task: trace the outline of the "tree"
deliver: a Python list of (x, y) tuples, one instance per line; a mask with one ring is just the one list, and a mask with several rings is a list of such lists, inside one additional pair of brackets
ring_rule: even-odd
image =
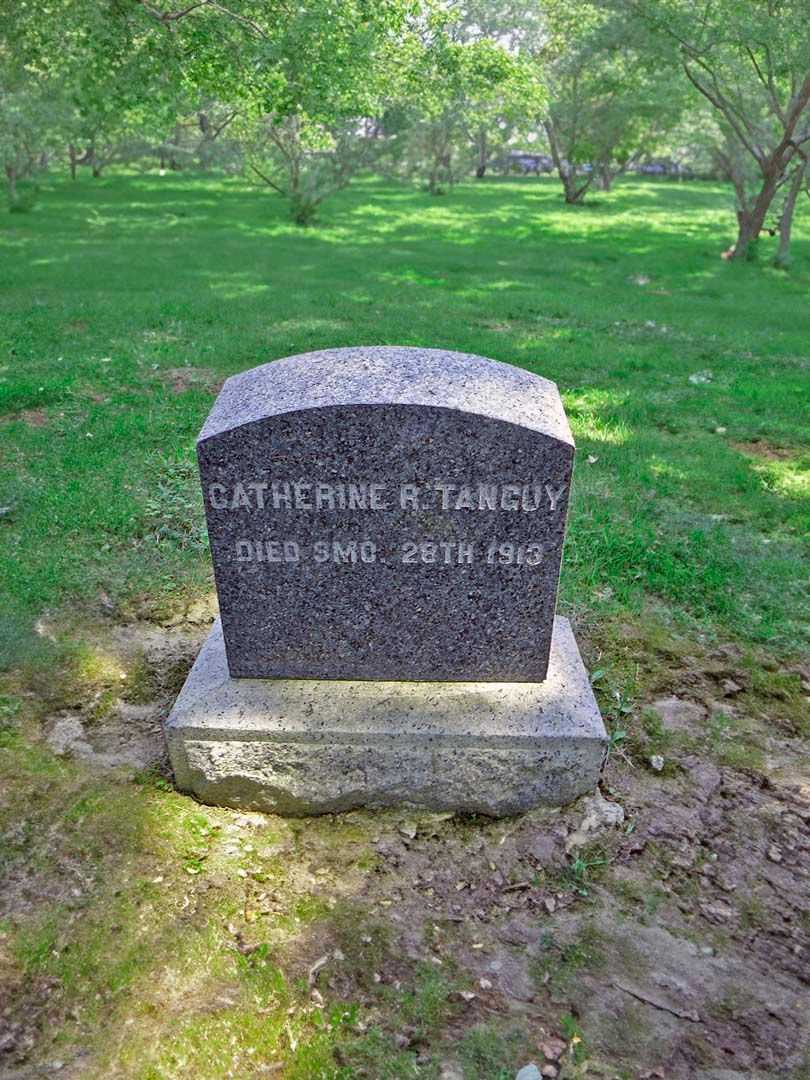
[[(0, 69), (7, 80), (14, 71), (19, 84), (27, 86), (28, 116), (37, 115), (37, 141), (47, 150), (67, 148), (71, 174), (75, 176), (78, 164), (88, 164), (97, 177), (111, 161), (127, 159), (148, 149), (151, 136), (172, 117), (173, 87), (180, 69), (168, 66), (166, 56), (156, 49), (136, 10), (127, 4), (100, 5), (89, 0), (21, 0), (13, 5), (0, 6)], [(4, 53), (14, 58), (12, 65), (4, 61)], [(6, 120), (13, 112), (7, 109)]]
[(181, 55), (184, 82), (198, 94), (226, 103), (232, 114), (226, 121), (244, 140), (244, 155), (251, 173), (288, 201), (294, 222), (311, 225), (323, 200), (347, 183), (369, 158), (369, 119), (378, 114), (398, 68), (397, 59), (408, 36), (410, 0), (343, 0), (337, 5), (321, 0), (294, 7), (274, 7), (260, 0), (234, 0), (226, 5), (205, 0), (178, 8), (140, 2), (142, 13)]
[(6, 183), (9, 208), (13, 210), (28, 209), (32, 202), (33, 194), (22, 195), (20, 181), (31, 180), (43, 166), (49, 153), (59, 146), (59, 134), (69, 108), (53, 83), (37, 78), (20, 65), (5, 61), (0, 47), (0, 159)]
[(806, 0), (704, 0), (697, 11), (691, 0), (607, 0), (611, 5), (631, 14), (650, 34), (650, 40), (660, 53), (674, 55), (689, 83), (711, 106), (739, 146), (753, 160), (758, 176), (758, 187), (752, 199), (737, 209), (737, 235), (731, 258), (747, 259), (763, 227), (777, 191), (791, 181), (797, 162), (805, 162), (810, 148), (810, 23)]
[(674, 125), (682, 108), (682, 97), (669, 72), (650, 64), (621, 16), (586, 0), (543, 0), (547, 34), (539, 53), (543, 62), (549, 90), (549, 106), (543, 124), (552, 157), (564, 190), (566, 203), (580, 204), (595, 181), (605, 190), (609, 190), (616, 176), (623, 172)]
[(477, 175), (482, 176), (501, 132), (517, 124), (535, 122), (544, 101), (542, 87), (532, 64), (524, 57), (509, 50), (504, 44), (480, 35), (481, 30), (456, 21), (458, 11), (435, 10), (418, 32), (418, 47), (412, 50), (400, 106), (393, 110), (383, 128), (393, 137), (389, 149), (395, 172), (424, 182), (431, 194), (442, 194), (468, 166), (470, 149), (474, 147)]
[(532, 58), (544, 32), (540, 9), (535, 0), (467, 0), (454, 8), (454, 18), (449, 28), (452, 39), (463, 44), (485, 43), (489, 47), (496, 46), (512, 58), (512, 67), (498, 85), (478, 87), (461, 112), (461, 127), (473, 151), (473, 167), (477, 178), (483, 178), (493, 157), (505, 158), (508, 145), (518, 136), (533, 134), (545, 100), (544, 87)]
[(250, 171), (275, 192), (288, 201), (293, 222), (302, 226), (311, 225), (316, 219), (319, 208), (325, 199), (345, 187), (360, 169), (368, 167), (374, 159), (377, 146), (371, 125), (357, 119), (329, 125), (313, 122), (300, 114), (284, 117), (266, 116), (253, 124), (240, 127), (243, 140), (243, 149)]
[(193, 121), (197, 134), (197, 140), (193, 152), (202, 168), (209, 168), (221, 155), (222, 137), (239, 114), (231, 105), (209, 97), (200, 100), (193, 114)]
[[(96, 0), (18, 0), (11, 15), (0, 14), (0, 27), (8, 17), (27, 64), (49, 71), (68, 87), (80, 113), (82, 138), (90, 149), (81, 153), (71, 139), (73, 169), (81, 158), (90, 161), (97, 173), (131, 146), (131, 121), (148, 119), (147, 129), (173, 133), (162, 141), (166, 158), (179, 164), (183, 135), (182, 102), (209, 100), (227, 103), (226, 127), (239, 115), (248, 126), (278, 135), (280, 157), (293, 163), (312, 150), (320, 163), (330, 136), (377, 111), (387, 76), (397, 68), (393, 59), (414, 6), (411, 0), (310, 0), (304, 5), (270, 5), (262, 0), (115, 0), (101, 6)], [(207, 154), (222, 126), (203, 109), (198, 117), (203, 155)]]

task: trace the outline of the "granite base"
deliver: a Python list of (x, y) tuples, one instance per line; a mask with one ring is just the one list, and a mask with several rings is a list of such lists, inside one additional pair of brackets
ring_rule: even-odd
[(558, 616), (554, 622), (548, 677), (543, 683), (411, 682), (268, 679), (234, 679), (229, 676), (220, 622), (215, 623), (165, 725), (176, 785), (205, 803), (296, 816), (396, 806), (501, 816), (519, 813), (541, 804), (562, 805), (597, 786), (607, 746), (606, 732), (568, 620)]

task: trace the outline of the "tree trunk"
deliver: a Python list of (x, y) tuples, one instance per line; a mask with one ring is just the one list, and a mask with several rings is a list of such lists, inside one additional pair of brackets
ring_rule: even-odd
[(751, 257), (751, 244), (757, 240), (762, 229), (766, 215), (769, 209), (778, 185), (780, 171), (772, 165), (765, 175), (764, 182), (752, 207), (738, 209), (738, 236), (730, 256), (732, 260), (743, 261)]
[(776, 106), (776, 113), (780, 121), (782, 133), (778, 145), (767, 155), (756, 151), (746, 140), (733, 109), (709, 87), (702, 84), (690, 69), (688, 56), (682, 63), (683, 69), (692, 84), (716, 108), (720, 110), (740, 141), (755, 158), (759, 166), (763, 181), (760, 191), (750, 212), (743, 210), (738, 212), (738, 238), (728, 257), (735, 260), (743, 260), (749, 257), (751, 243), (757, 238), (763, 226), (765, 218), (779, 184), (779, 179), (785, 172), (799, 148), (793, 137), (797, 126), (810, 101), (810, 74), (806, 75), (801, 85), (793, 95), (784, 114)]
[(432, 162), (428, 182), (428, 192), (432, 195), (438, 195), (440, 192), (440, 188), (438, 176), (438, 164), (435, 158)]
[(77, 154), (75, 145), (71, 143), (68, 147), (69, 163), (70, 175), (72, 180), (76, 181), (77, 169)]
[(15, 167), (10, 164), (6, 164), (5, 171), (7, 179), (8, 195), (10, 205), (15, 206), (18, 200), (17, 179), (17, 175)]
[(104, 167), (103, 163), (99, 162), (96, 152), (95, 136), (89, 147), (86, 155), (88, 163), (91, 167), (91, 173), (94, 178), (100, 178)]
[(585, 196), (593, 178), (593, 173), (589, 174), (587, 180), (578, 187), (575, 172), (569, 168), (569, 172), (561, 173), (561, 178), (563, 183), (565, 194), (565, 202), (570, 205), (581, 205), (584, 201)]
[(480, 179), (484, 178), (486, 172), (488, 161), (488, 143), (486, 129), (481, 129), (477, 140), (478, 154), (478, 161), (475, 172), (476, 179)]
[(169, 159), (169, 168), (173, 171), (181, 171), (183, 167), (181, 163), (175, 156), (174, 149), (180, 145), (181, 131), (180, 125), (175, 124), (172, 140), (172, 147)]
[(782, 214), (779, 223), (779, 245), (774, 261), (775, 266), (782, 269), (789, 269), (791, 262), (790, 250), (792, 226), (796, 203), (804, 183), (807, 161), (802, 161), (796, 170), (788, 192)]
[[(748, 258), (750, 245), (759, 235), (779, 184), (779, 180), (794, 156), (795, 145), (792, 140), (792, 134), (798, 114), (777, 148), (766, 162), (761, 165), (763, 183), (750, 212), (738, 213), (738, 237), (731, 255), (733, 260), (744, 260)], [(802, 94), (805, 105), (810, 97), (810, 75), (806, 81), (806, 92)]]
[(575, 171), (569, 161), (564, 161), (560, 155), (555, 132), (551, 122), (545, 120), (544, 125), (548, 139), (552, 158), (563, 186), (565, 197), (565, 202), (570, 205), (577, 205), (582, 203), (593, 178), (592, 172), (582, 186), (577, 187)]
[(758, 239), (760, 229), (755, 225), (753, 212), (744, 210), (737, 210), (738, 226), (738, 236), (728, 258), (735, 260), (744, 260), (751, 257), (751, 244)]
[(605, 166), (598, 169), (597, 181), (598, 188), (602, 191), (607, 192), (611, 192), (614, 176), (609, 167)]

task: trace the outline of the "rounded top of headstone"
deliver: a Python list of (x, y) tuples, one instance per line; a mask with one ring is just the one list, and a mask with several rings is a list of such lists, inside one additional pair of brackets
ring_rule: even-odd
[(401, 405), (455, 410), (518, 425), (541, 433), (573, 447), (573, 440), (556, 384), (523, 369), (475, 355), (437, 349), (394, 346), (363, 346), (316, 351), (280, 359), (232, 376), (225, 383), (198, 437), (200, 442), (236, 428), (277, 415), (305, 410), (347, 406)]

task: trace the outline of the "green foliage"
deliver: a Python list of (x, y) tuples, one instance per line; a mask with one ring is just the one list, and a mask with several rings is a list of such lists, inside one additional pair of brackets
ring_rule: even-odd
[(281, 118), (269, 116), (252, 121), (241, 121), (234, 126), (236, 134), (241, 135), (242, 147), (250, 173), (288, 201), (291, 218), (298, 226), (309, 226), (315, 222), (319, 208), (324, 200), (346, 186), (361, 169), (370, 166), (379, 154), (380, 145), (366, 125), (357, 119), (325, 125), (300, 114)]
[(21, 703), (19, 699), (10, 695), (0, 694), (0, 749), (14, 747), (17, 743), (19, 738), (17, 729), (16, 718), (20, 711)]
[(536, 125), (545, 99), (541, 82), (529, 57), (507, 50), (502, 43), (481, 35), (473, 10), (453, 19), (449, 11), (437, 7), (422, 30), (417, 47), (412, 49), (403, 95), (383, 125), (391, 143), (386, 149), (389, 166), (395, 174), (424, 183), (431, 194), (444, 194), (469, 167), (472, 147), (484, 140), (478, 156), (486, 163), (503, 130), (512, 132), (518, 124)]
[(518, 1030), (504, 1034), (495, 1025), (480, 1025), (467, 1032), (461, 1042), (460, 1049), (460, 1056), (463, 1066), (465, 1080), (513, 1080), (516, 1070), (514, 1066), (524, 1042), (524, 1035)]
[(544, 126), (568, 202), (580, 203), (595, 179), (608, 189), (615, 176), (645, 152), (653, 152), (663, 136), (669, 133), (684, 108), (685, 91), (681, 74), (670, 65), (652, 64), (639, 34), (633, 34), (625, 13), (612, 14), (600, 3), (583, 0), (573, 3), (545, 0), (543, 7), (547, 18), (546, 34), (537, 46), (551, 98)]
[(533, 963), (532, 973), (538, 987), (548, 987), (554, 998), (563, 997), (569, 994), (573, 984), (583, 971), (594, 973), (602, 970), (607, 963), (602, 935), (594, 926), (586, 924), (575, 939), (565, 942), (557, 942), (552, 935), (545, 935), (542, 943), (543, 951)]
[(450, 998), (455, 986), (450, 977), (440, 969), (428, 963), (424, 963), (418, 967), (413, 989), (402, 993), (399, 1006), (404, 1024), (413, 1026), (416, 1033), (415, 1038), (420, 1041), (426, 1041), (448, 1022), (454, 1011), (454, 1006)]
[[(687, 0), (635, 0), (631, 10), (633, 24), (645, 37), (645, 46), (667, 63), (677, 63), (693, 89), (711, 106), (722, 140), (732, 148), (731, 159), (750, 156), (760, 181), (749, 198), (742, 172), (728, 173), (735, 185), (738, 205), (739, 230), (732, 257), (748, 260), (784, 177), (799, 163), (803, 170), (810, 105), (810, 25), (804, 0), (785, 0), (776, 4), (762, 0), (709, 0), (698, 20), (694, 16), (694, 6)], [(617, 0), (606, 0), (606, 5), (624, 14), (627, 8)]]
[(153, 454), (147, 466), (151, 482), (151, 492), (145, 502), (144, 507), (152, 528), (155, 541), (159, 544), (169, 544), (181, 550), (188, 548), (203, 550), (207, 547), (207, 536), (198, 488), (198, 468), (195, 460), (160, 451)]
[(13, 195), (9, 191), (9, 211), (13, 213), (27, 213), (33, 210), (39, 196), (40, 189), (38, 184), (31, 182), (21, 182), (17, 181)]

